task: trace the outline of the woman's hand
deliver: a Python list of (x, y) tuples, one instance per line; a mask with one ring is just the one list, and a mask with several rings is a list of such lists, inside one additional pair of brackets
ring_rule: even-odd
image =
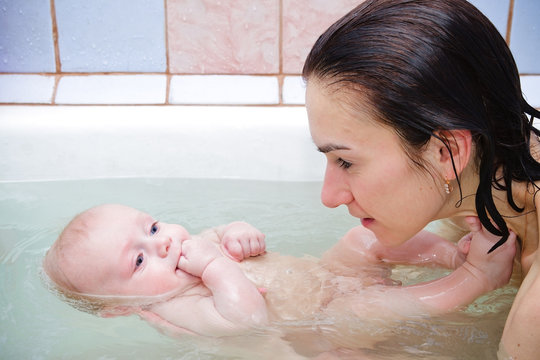
[(465, 236), (458, 242), (458, 246), (462, 252), (467, 254), (466, 260), (463, 266), (482, 282), (486, 287), (487, 291), (494, 290), (507, 284), (511, 276), (513, 268), (513, 260), (516, 253), (516, 234), (511, 231), (508, 239), (505, 243), (495, 250), (488, 254), (489, 249), (501, 238), (499, 236), (492, 234), (483, 227), (477, 217), (470, 216), (465, 219), (469, 226), (471, 233)]

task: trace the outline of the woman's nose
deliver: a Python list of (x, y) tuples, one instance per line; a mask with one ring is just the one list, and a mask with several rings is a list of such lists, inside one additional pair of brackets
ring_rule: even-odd
[(323, 186), (321, 193), (321, 201), (326, 207), (333, 208), (337, 207), (340, 205), (350, 203), (353, 199), (353, 197), (348, 184), (345, 180), (342, 169), (336, 169), (329, 165), (327, 165)]
[(158, 256), (162, 257), (166, 257), (168, 254), (169, 249), (172, 241), (170, 237), (168, 236), (160, 236), (157, 240), (157, 252)]

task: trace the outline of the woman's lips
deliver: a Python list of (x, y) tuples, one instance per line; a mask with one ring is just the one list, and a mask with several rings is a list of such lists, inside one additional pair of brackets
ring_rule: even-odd
[(362, 225), (367, 228), (374, 222), (374, 219), (372, 218), (362, 218), (361, 221)]

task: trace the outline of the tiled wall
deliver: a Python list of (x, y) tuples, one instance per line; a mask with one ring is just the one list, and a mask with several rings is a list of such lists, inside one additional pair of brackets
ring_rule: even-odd
[[(228, 104), (251, 105), (301, 105), (304, 101), (304, 90), (300, 75), (304, 59), (318, 35), (337, 19), (362, 0), (42, 0), (0, 0), (0, 103), (75, 104)], [(534, 106), (540, 107), (540, 0), (470, 0), (491, 19), (509, 43), (518, 64), (525, 94)]]

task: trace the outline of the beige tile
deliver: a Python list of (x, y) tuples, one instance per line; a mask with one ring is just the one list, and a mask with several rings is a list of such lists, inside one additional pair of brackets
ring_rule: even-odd
[(287, 74), (300, 74), (306, 57), (314, 43), (322, 32), (327, 29), (330, 25), (363, 1), (360, 0), (283, 0), (283, 42), (282, 46), (283, 72)]
[(168, 18), (168, 39), (170, 71), (174, 73), (197, 74), (256, 74), (277, 73), (279, 69), (279, 11), (278, 0), (253, 0), (249, 1), (239, 0), (169, 0), (167, 4)]

